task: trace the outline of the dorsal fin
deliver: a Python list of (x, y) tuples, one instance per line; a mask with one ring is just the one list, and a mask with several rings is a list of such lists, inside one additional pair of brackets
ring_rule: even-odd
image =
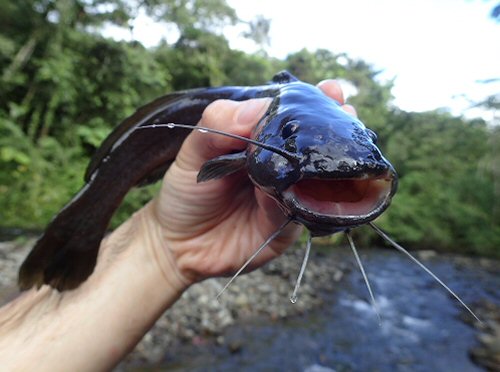
[(286, 84), (292, 82), (298, 81), (300, 80), (286, 70), (283, 70), (274, 75), (272, 79), (272, 83), (281, 84)]

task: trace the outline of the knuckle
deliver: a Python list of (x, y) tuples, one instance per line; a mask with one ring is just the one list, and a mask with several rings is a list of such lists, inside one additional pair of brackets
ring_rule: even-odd
[(200, 123), (209, 127), (214, 128), (220, 127), (232, 119), (237, 106), (237, 102), (228, 100), (216, 100), (208, 105), (203, 112), (202, 117)]

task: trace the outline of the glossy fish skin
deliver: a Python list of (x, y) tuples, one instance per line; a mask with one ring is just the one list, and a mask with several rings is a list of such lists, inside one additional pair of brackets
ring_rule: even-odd
[[(293, 220), (307, 227), (313, 236), (328, 235), (364, 224), (376, 218), (389, 206), (392, 197), (397, 189), (397, 176), (392, 166), (383, 156), (375, 144), (377, 136), (357, 118), (345, 112), (338, 103), (329, 98), (317, 87), (303, 83), (288, 73), (282, 73), (274, 79), (286, 83), (280, 87), (280, 92), (273, 100), (267, 112), (256, 127), (252, 137), (258, 141), (295, 155), (295, 158), (287, 158), (281, 155), (251, 144), (244, 153), (225, 155), (207, 162), (200, 171), (199, 180), (204, 181), (223, 177), (244, 167), (254, 184), (276, 200), (285, 214)], [(309, 208), (300, 201), (299, 195), (289, 190), (307, 179), (320, 186), (321, 181), (347, 181), (351, 187), (357, 182), (370, 179), (383, 181), (386, 190), (381, 201), (375, 200), (371, 209), (365, 213), (349, 215), (335, 215)]]
[[(364, 224), (380, 215), (388, 206), (397, 188), (397, 176), (392, 166), (384, 157), (376, 145), (376, 135), (357, 118), (345, 112), (338, 103), (325, 96), (319, 88), (297, 81), (285, 85), (271, 105), (269, 113), (255, 129), (255, 139), (299, 155), (300, 160), (295, 164), (286, 161), (281, 157), (261, 148), (250, 146), (247, 167), (252, 180), (280, 203), (285, 213), (308, 228), (314, 236), (327, 235), (349, 228)], [(368, 214), (354, 218), (323, 216), (298, 206), (286, 195), (285, 191), (301, 180), (312, 179), (339, 180), (369, 178), (387, 178), (391, 184), (390, 192), (384, 202)]]
[[(190, 130), (157, 128), (137, 130), (137, 127), (169, 123), (197, 124), (205, 108), (212, 102), (219, 99), (243, 100), (262, 97), (274, 98), (269, 109), (252, 134), (255, 139), (299, 156), (288, 158), (252, 145), (243, 153), (226, 155), (207, 162), (200, 171), (199, 180), (204, 181), (221, 177), (244, 168), (255, 185), (277, 200), (286, 215), (310, 229), (313, 235), (325, 235), (364, 223), (376, 217), (387, 207), (396, 189), (397, 178), (392, 167), (383, 157), (375, 145), (373, 135), (360, 121), (344, 112), (337, 103), (328, 98), (317, 88), (299, 81), (286, 71), (275, 75), (271, 84), (254, 87), (227, 87), (194, 89), (167, 95), (141, 108), (117, 127), (104, 142), (92, 160), (85, 176), (86, 185), (55, 217), (26, 259), (19, 272), (19, 287), (24, 290), (47, 284), (59, 290), (74, 289), (89, 276), (94, 269), (100, 244), (112, 216), (128, 191), (134, 186), (153, 182), (160, 179), (173, 161)], [(389, 177), (390, 187), (379, 206), (368, 215), (344, 217), (325, 215), (300, 204), (289, 190), (296, 184), (308, 179), (332, 180), (362, 177)]]

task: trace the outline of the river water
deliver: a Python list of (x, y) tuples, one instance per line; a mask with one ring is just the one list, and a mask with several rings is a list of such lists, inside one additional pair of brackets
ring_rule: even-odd
[[(182, 348), (166, 355), (166, 362), (149, 370), (194, 371), (303, 371), (309, 372), (374, 371), (445, 371), (464, 372), (483, 371), (480, 367), (472, 363), (468, 356), (468, 350), (477, 344), (477, 335), (472, 327), (462, 320), (471, 318), (455, 300), (429, 276), (405, 257), (395, 252), (384, 250), (365, 250), (361, 255), (376, 297), (381, 317), (379, 321), (368, 299), (368, 294), (359, 270), (354, 270), (343, 280), (335, 291), (324, 294), (326, 301), (321, 308), (298, 317), (277, 321), (258, 319), (230, 327), (223, 333), (223, 345), (213, 343)], [(500, 304), (500, 268), (486, 270), (474, 261), (447, 256), (436, 256), (422, 261), (439, 277), (461, 296), (464, 301), (473, 306), (481, 300)]]

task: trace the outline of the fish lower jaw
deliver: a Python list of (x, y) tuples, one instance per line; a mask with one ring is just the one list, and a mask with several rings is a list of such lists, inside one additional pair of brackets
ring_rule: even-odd
[(297, 212), (302, 212), (310, 218), (314, 218), (315, 215), (323, 218), (331, 218), (336, 221), (344, 220), (347, 225), (350, 219), (355, 224), (372, 216), (374, 218), (380, 214), (386, 206), (390, 200), (392, 187), (392, 179), (387, 177), (383, 177), (372, 179), (356, 179), (334, 180), (310, 179), (302, 180), (288, 188), (283, 194), (283, 200)]

